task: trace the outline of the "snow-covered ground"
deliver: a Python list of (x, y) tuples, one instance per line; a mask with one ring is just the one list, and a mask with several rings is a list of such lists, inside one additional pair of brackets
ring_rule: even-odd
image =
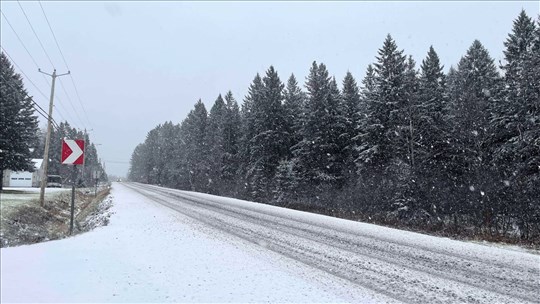
[[(39, 194), (41, 189), (38, 187), (4, 187), (3, 190), (8, 191), (12, 191), (30, 193), (37, 193)], [(45, 188), (45, 193), (51, 193), (67, 191), (71, 191), (71, 188)]]
[(489, 303), (540, 303), (540, 255), (523, 251), (452, 240), (233, 199), (139, 184), (117, 183), (113, 187), (114, 204), (110, 225), (76, 237), (28, 246), (1, 249), (2, 265), (1, 302), (332, 302)]
[[(37, 204), (39, 199), (40, 192), (40, 188), (7, 187), (3, 188), (4, 192), (0, 194), (0, 209), (3, 218), (11, 212), (24, 205)], [(60, 188), (46, 188), (45, 195), (45, 199), (48, 200), (52, 199), (63, 193), (67, 193), (72, 189)]]
[[(38, 188), (4, 188), (5, 193), (0, 193), (0, 204), (4, 205), (25, 204), (34, 200), (39, 199), (40, 189)], [(49, 198), (60, 193), (67, 192), (72, 189), (60, 188), (46, 188), (45, 194), (46, 198)]]
[(66, 239), (31, 245), (1, 249), (1, 302), (234, 302), (378, 302), (391, 300), (370, 290), (359, 287), (320, 270), (295, 261), (259, 246), (251, 245), (237, 238), (213, 233), (190, 218), (160, 205), (117, 182), (113, 187), (114, 207), (109, 226), (99, 228), (91, 232)]

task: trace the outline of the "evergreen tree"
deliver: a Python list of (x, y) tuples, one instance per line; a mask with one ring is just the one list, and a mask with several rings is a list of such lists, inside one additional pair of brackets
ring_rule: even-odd
[(224, 149), (224, 139), (225, 141), (224, 133), (226, 114), (227, 109), (224, 101), (220, 93), (210, 111), (208, 118), (206, 137), (208, 152), (209, 182), (209, 192), (215, 194), (219, 194), (221, 183), (223, 160), (225, 152)]
[(370, 149), (370, 144), (367, 137), (371, 136), (367, 129), (371, 118), (369, 114), (369, 105), (375, 102), (377, 87), (373, 65), (369, 64), (367, 68), (365, 77), (362, 81), (362, 88), (360, 98), (360, 102), (358, 114), (358, 122), (356, 131), (356, 135), (353, 140), (356, 146), (355, 150), (356, 160), (355, 158), (356, 169), (360, 171), (364, 169), (365, 159), (360, 158), (359, 152), (366, 151)]
[(343, 81), (343, 102), (345, 110), (345, 140), (346, 144), (344, 154), (345, 152), (345, 160), (344, 167), (346, 168), (345, 173), (348, 177), (353, 177), (355, 172), (354, 161), (358, 156), (356, 152), (358, 144), (356, 141), (357, 133), (360, 127), (360, 119), (362, 114), (360, 107), (360, 92), (356, 81), (350, 72), (347, 73)]
[(504, 51), (506, 63), (502, 67), (505, 72), (504, 78), (505, 86), (503, 93), (503, 99), (493, 113), (492, 120), (495, 128), (494, 135), (495, 146), (493, 154), (495, 163), (502, 173), (503, 177), (498, 182), (499, 196), (504, 206), (500, 209), (507, 215), (517, 218), (520, 229), (524, 237), (528, 237), (530, 229), (526, 223), (533, 222), (540, 222), (540, 207), (538, 207), (537, 198), (540, 194), (538, 190), (540, 183), (540, 169), (536, 164), (540, 163), (540, 153), (538, 148), (540, 141), (540, 80), (539, 72), (540, 58), (540, 26), (536, 26), (533, 20), (523, 11), (514, 22), (513, 29), (505, 43), (506, 50)]
[(525, 11), (522, 10), (519, 16), (514, 22), (513, 29), (504, 44), (506, 48), (504, 52), (506, 62), (502, 67), (505, 73), (504, 76), (505, 87), (503, 91), (504, 98), (501, 103), (497, 107), (493, 117), (493, 122), (497, 130), (495, 141), (500, 144), (507, 141), (511, 138), (518, 136), (523, 130), (528, 121), (527, 115), (532, 106), (534, 109), (534, 103), (528, 102), (532, 94), (534, 94), (534, 83), (529, 83), (527, 75), (530, 70), (535, 69), (529, 65), (534, 63), (530, 61), (535, 41), (535, 25), (533, 20), (526, 15)]
[(477, 39), (468, 50), (466, 54), (459, 62), (455, 81), (452, 85), (454, 99), (450, 100), (451, 104), (453, 141), (450, 153), (454, 159), (449, 162), (451, 173), (455, 178), (456, 210), (465, 214), (476, 214), (476, 218), (481, 218), (481, 214), (491, 212), (488, 202), (489, 196), (483, 197), (486, 193), (490, 194), (493, 186), (490, 179), (494, 174), (488, 165), (490, 156), (489, 149), (492, 136), (489, 120), (491, 114), (497, 101), (499, 86), (499, 76), (493, 61), (486, 50)]
[(206, 192), (208, 188), (209, 169), (207, 161), (208, 157), (208, 148), (206, 144), (207, 128), (207, 111), (201, 100), (199, 100), (192, 111), (188, 115), (181, 125), (181, 131), (184, 142), (184, 149), (183, 161), (185, 168), (185, 172), (190, 191)]
[(287, 148), (287, 153), (285, 159), (280, 162), (277, 169), (276, 178), (276, 188), (274, 191), (274, 201), (280, 205), (285, 205), (297, 199), (296, 191), (299, 185), (297, 180), (298, 176), (296, 161), (293, 157), (293, 151), (302, 140), (302, 131), (304, 119), (304, 110), (306, 99), (306, 95), (299, 86), (293, 73), (288, 80), (286, 88), (284, 92), (284, 106), (286, 129), (285, 127), (287, 137), (285, 141)]
[(421, 165), (434, 166), (436, 162), (444, 160), (444, 153), (448, 136), (445, 118), (445, 113), (447, 101), (446, 84), (446, 78), (443, 72), (443, 67), (440, 63), (439, 58), (433, 47), (430, 47), (427, 57), (422, 61), (421, 70), (419, 78), (419, 92), (418, 97), (419, 101), (418, 108), (418, 132), (421, 137), (419, 143), (417, 152), (418, 156), (418, 161)]
[(250, 165), (255, 161), (251, 159), (251, 144), (252, 140), (255, 136), (255, 118), (253, 112), (253, 104), (261, 102), (264, 86), (260, 75), (257, 73), (248, 90), (248, 95), (245, 97), (241, 113), (242, 127), (240, 147), (240, 158), (242, 159), (242, 163), (240, 164), (239, 173), (243, 187), (243, 198), (250, 198), (250, 193), (252, 192), (252, 188), (248, 180)]
[(251, 198), (258, 200), (268, 200), (274, 187), (274, 177), (280, 161), (286, 156), (287, 152), (285, 112), (283, 106), (283, 92), (284, 86), (281, 82), (275, 69), (271, 66), (267, 71), (265, 76), (262, 80), (263, 84), (262, 90), (260, 98), (253, 99), (252, 109), (252, 113), (254, 120), (254, 136), (250, 141), (250, 160), (248, 172), (248, 182), (251, 188)]
[(446, 161), (449, 160), (447, 153), (449, 146), (449, 135), (446, 110), (448, 101), (446, 83), (446, 77), (443, 72), (443, 67), (440, 63), (439, 58), (433, 47), (430, 47), (427, 56), (422, 62), (419, 78), (416, 132), (418, 136), (416, 152), (416, 161), (417, 183), (424, 194), (420, 196), (420, 209), (435, 216), (447, 201), (446, 191), (448, 180), (446, 172)]
[(343, 157), (346, 118), (342, 99), (335, 80), (330, 78), (325, 65), (313, 62), (307, 80), (306, 87), (308, 91), (308, 98), (306, 103), (304, 124), (302, 132), (303, 140), (296, 147), (294, 151), (298, 175), (299, 186), (305, 191), (316, 190), (319, 194), (332, 187), (341, 187), (343, 182)]
[(128, 173), (128, 178), (130, 181), (146, 183), (147, 182), (146, 173), (144, 164), (146, 155), (146, 147), (144, 143), (140, 143), (142, 144), (137, 145), (132, 154), (130, 161), (130, 167)]
[(0, 115), (0, 185), (3, 177), (4, 170), (23, 171), (27, 170), (32, 171), (35, 165), (31, 162), (31, 150), (35, 145), (37, 141), (36, 135), (38, 130), (37, 123), (37, 118), (34, 113), (31, 99), (24, 88), (21, 76), (15, 72), (12, 65), (4, 53), (0, 53)]
[(360, 133), (359, 157), (357, 159), (360, 177), (359, 183), (364, 191), (372, 193), (368, 200), (370, 207), (379, 210), (394, 210), (398, 208), (406, 209), (411, 190), (408, 183), (412, 172), (411, 126), (415, 97), (415, 81), (414, 60), (407, 61), (403, 51), (399, 51), (395, 42), (389, 34), (378, 53), (377, 59), (372, 72), (368, 70), (368, 74), (364, 82), (370, 86), (365, 95), (367, 117), (362, 120), (362, 133)]
[(171, 166), (171, 162), (175, 157), (179, 141), (179, 126), (174, 124), (170, 121), (163, 123), (160, 134), (160, 148), (158, 157), (160, 157), (161, 167), (160, 178), (160, 184), (169, 187), (176, 187), (176, 182), (177, 172), (175, 167)]
[(363, 137), (363, 142), (360, 148), (359, 161), (383, 168), (394, 158), (398, 158), (405, 159), (406, 151), (407, 147), (397, 146), (394, 143), (403, 135), (400, 128), (403, 124), (403, 106), (406, 102), (405, 81), (406, 59), (402, 51), (399, 51), (395, 42), (389, 34), (382, 47), (378, 52), (377, 63), (374, 64), (374, 74), (375, 90), (372, 92), (367, 100), (367, 117), (364, 128), (366, 133)]
[(161, 180), (161, 174), (163, 166), (163, 160), (160, 159), (162, 147), (160, 146), (161, 142), (160, 138), (160, 132), (162, 127), (163, 126), (159, 125), (148, 132), (145, 142), (147, 146), (153, 151), (147, 154), (146, 168), (145, 168), (148, 173), (148, 183), (153, 184), (160, 184)]
[(289, 151), (287, 159), (292, 157), (292, 148), (302, 140), (301, 129), (302, 131), (302, 123), (304, 119), (303, 115), (306, 98), (306, 94), (300, 88), (294, 74), (291, 74), (288, 80), (286, 88), (284, 92), (284, 109), (286, 117), (285, 121), (287, 125), (286, 128), (288, 134), (287, 138), (288, 145), (287, 149)]
[(221, 175), (223, 185), (222, 190), (223, 194), (235, 195), (237, 194), (238, 172), (240, 165), (239, 152), (240, 154), (241, 123), (241, 119), (239, 107), (230, 90), (225, 96), (226, 109), (224, 123), (223, 138), (224, 136), (223, 145), (224, 154), (223, 159), (223, 165)]

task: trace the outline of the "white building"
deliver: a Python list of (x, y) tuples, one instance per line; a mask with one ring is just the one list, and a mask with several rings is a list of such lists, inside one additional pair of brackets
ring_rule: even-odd
[(17, 171), (5, 170), (2, 182), (3, 187), (39, 187), (41, 178), (42, 168), (43, 159), (31, 159), (34, 164), (34, 172), (22, 171)]

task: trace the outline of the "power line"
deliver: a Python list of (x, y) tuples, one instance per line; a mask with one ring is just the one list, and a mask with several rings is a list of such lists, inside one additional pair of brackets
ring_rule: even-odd
[(49, 21), (43, 7), (41, 3), (41, 1), (38, 1), (49, 28), (51, 32), (57, 47), (60, 53), (64, 63), (66, 66), (68, 70), (70, 70), (63, 54), (63, 52), (62, 52), (56, 37)]
[(70, 77), (75, 90), (76, 95), (78, 99), (79, 103), (81, 106), (86, 119), (89, 124), (90, 128), (93, 128), (90, 119), (89, 119), (86, 111), (84, 106), (82, 102), (76, 85), (74, 79), (72, 75), (70, 73)]
[[(46, 14), (44, 9), (41, 3), (41, 1), (38, 1), (49, 28), (51, 32), (57, 47), (59, 51), (65, 65), (67, 69), (71, 71), (59, 44), (53, 29)], [(89, 124), (90, 128), (92, 125), (89, 119), (86, 111), (79, 94), (78, 89), (75, 83), (74, 78), (70, 73), (70, 76), (76, 95), (81, 106), (86, 119)]]
[[(31, 96), (29, 96), (27, 92), (25, 92), (25, 96), (32, 102), (32, 107), (43, 117), (48, 120), (49, 116), (43, 108), (37, 104)], [(14, 87), (13, 86), (4, 76), (0, 74), (0, 76), (4, 81), (4, 83), (12, 88), (16, 93), (20, 94), (21, 92), (20, 90)], [(54, 126), (58, 131), (59, 127), (56, 121), (51, 116), (51, 120)]]
[[(55, 69), (55, 66), (51, 59), (51, 58), (45, 48), (41, 40), (37, 34), (29, 18), (23, 8), (20, 2), (17, 0), (17, 2), (27, 21), (34, 35), (38, 41), (41, 47), (54, 69)], [(81, 120), (77, 111), (74, 106), (72, 101), (69, 95), (63, 86), (62, 82), (61, 85), (63, 87), (68, 101), (71, 105), (76, 115), (82, 124), (82, 120)], [(56, 42), (56, 38), (53, 32), (53, 36)], [(63, 53), (60, 51), (62, 55), (63, 57)]]
[(20, 0), (17, 0), (17, 2), (26, 19), (32, 30), (41, 47), (48, 59), (52, 67), (55, 69), (55, 66), (50, 57), (48, 53), (44, 47), (36, 32), (24, 10), (22, 6), (19, 1)]
[[(30, 82), (42, 96), (46, 99), (47, 99), (47, 97), (27, 75), (13, 59), (5, 49), (2, 45), (0, 47), (13, 64), (16, 68), (17, 67), (19, 71), (22, 75), (26, 77), (25, 79)], [(55, 104), (54, 107), (57, 111), (57, 112), (61, 119), (67, 122), (68, 121), (61, 113)], [(65, 112), (69, 112), (64, 108), (62, 103), (59, 103)], [(60, 100), (57, 96), (56, 98), (60, 101)], [(32, 99), (34, 103), (38, 104)]]
[[(26, 18), (26, 20), (32, 29), (33, 32), (46, 55), (54, 69), (55, 68), (54, 64), (52, 62), (51, 58), (45, 49), (35, 30), (30, 21), (30, 20), (24, 11), (24, 10), (19, 0), (17, 0), (17, 2), (23, 13)], [(71, 98), (64, 87), (62, 83), (62, 81), (60, 81), (60, 83), (62, 87), (63, 88), (69, 103), (70, 103), (72, 108), (75, 113), (75, 116), (82, 122), (80, 118), (79, 119), (79, 114), (75, 108), (72, 101), (71, 102)], [(52, 34), (55, 41), (58, 47), (58, 42), (56, 41), (56, 37), (53, 32)], [(51, 29), (47, 16), (45, 16), (46, 21), (47, 19), (47, 24), (49, 24), (49, 29)], [(64, 55), (60, 49), (60, 53), (63, 57)], [(43, 6), (41, 8), (43, 11)], [(65, 64), (65, 60), (64, 58), (64, 62)], [(40, 5), (41, 7), (41, 2)]]
[(64, 86), (62, 81), (59, 78), (60, 85), (64, 92), (70, 102), (70, 104), (77, 118), (84, 128), (85, 127), (86, 127), (83, 122), (75, 108), (75, 107), (71, 101), (71, 100)]
[(22, 41), (22, 40), (11, 24), (8, 19), (5, 15), (3, 11), (0, 10), (2, 15), (16, 36), (19, 41), (26, 51), (36, 66), (37, 68), (38, 66), (38, 65), (36, 61), (29, 51), (25, 44)]
[[(26, 46), (15, 29), (9, 21), (7, 17), (4, 12), (0, 10), (4, 18), (31, 59), (35, 66), (39, 69), (39, 65)], [(2, 47), (3, 50), (10, 59), (19, 70), (44, 98), (48, 98), (47, 97), (22, 69), (13, 59), (6, 50)], [(28, 22), (36, 38), (39, 42), (43, 50), (48, 58), (50, 63), (52, 64), (52, 60), (50, 58), (37, 34), (34, 29), (28, 17), (25, 12), (20, 3), (19, 2), (19, 7), (20, 7)], [(62, 120), (69, 121), (62, 114), (62, 112), (68, 113), (67, 109), (63, 105), (63, 104), (58, 96), (55, 96), (59, 103), (58, 103), (62, 109), (62, 111), (55, 105), (54, 107), (56, 111)], [(68, 99), (75, 114), (80, 122), (84, 125), (74, 105), (61, 80), (59, 78), (62, 87)], [(69, 70), (63, 53), (59, 47), (56, 37), (45, 14), (47, 22), (64, 61)], [(82, 106), (78, 92), (72, 77), (72, 81), (75, 88), (76, 93)], [(42, 76), (43, 78), (47, 84), (47, 85), (51, 85), (47, 79), (43, 74)], [(85, 112), (86, 118), (89, 122), (89, 120), (83, 105), (83, 111)], [(40, 3), (43, 12), (43, 8)]]
[(28, 76), (24, 72), (20, 67), (13, 59), (5, 49), (3, 46), (0, 46), (0, 47), (10, 60), (18, 69), (26, 78), (25, 79), (29, 81), (44, 98), (48, 98), (47, 97)]
[[(9, 21), (6, 15), (0, 10), (5, 20), (8, 24), (27, 53), (32, 60), (37, 69), (39, 69), (39, 66), (35, 59), (30, 52), (14, 28)], [(44, 79), (48, 86), (50, 86), (50, 83), (44, 75), (41, 75), (43, 79)], [(45, 98), (47, 98), (39, 89), (36, 85), (32, 83)], [(13, 63), (15, 63), (12, 58), (12, 57), (8, 55)], [(25, 75), (27, 79), (27, 80), (31, 81), (28, 76)], [(21, 70), (19, 66), (18, 68), (22, 73), (22, 68)], [(4, 48), (4, 53), (5, 51), (7, 55), (7, 53)]]
[(57, 105), (53, 105), (53, 107), (56, 111), (55, 112), (59, 115), (62, 120), (63, 121), (67, 122), (68, 120), (62, 115), (60, 110), (55, 106)]

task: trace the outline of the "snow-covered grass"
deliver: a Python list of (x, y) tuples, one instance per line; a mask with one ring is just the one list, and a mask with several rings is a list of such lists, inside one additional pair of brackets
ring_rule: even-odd
[(200, 229), (188, 218), (159, 205), (119, 184), (115, 184), (112, 191), (114, 206), (109, 225), (71, 238), (26, 246), (0, 249), (1, 257), (1, 302), (369, 302), (385, 300), (381, 298), (366, 296), (352, 298), (347, 292), (351, 287), (316, 270), (299, 263), (295, 264), (274, 253), (266, 251), (258, 247), (246, 248), (240, 241), (211, 236)]
[[(2, 221), (9, 218), (10, 213), (22, 207), (30, 205), (37, 205), (39, 200), (40, 188), (13, 188), (9, 187), (3, 189), (2, 193), (0, 193), (0, 207), (1, 219)], [(45, 195), (45, 200), (51, 200), (57, 197), (63, 193), (67, 193), (69, 189), (61, 188), (46, 188)]]
[[(3, 188), (3, 191), (0, 195), (0, 205), (2, 209), (2, 213), (6, 211), (5, 208), (10, 208), (19, 206), (23, 204), (30, 204), (38, 201), (40, 192), (40, 188), (13, 188), (9, 187), (7, 188)], [(49, 199), (59, 194), (71, 190), (64, 188), (46, 188), (45, 194), (45, 198)]]

